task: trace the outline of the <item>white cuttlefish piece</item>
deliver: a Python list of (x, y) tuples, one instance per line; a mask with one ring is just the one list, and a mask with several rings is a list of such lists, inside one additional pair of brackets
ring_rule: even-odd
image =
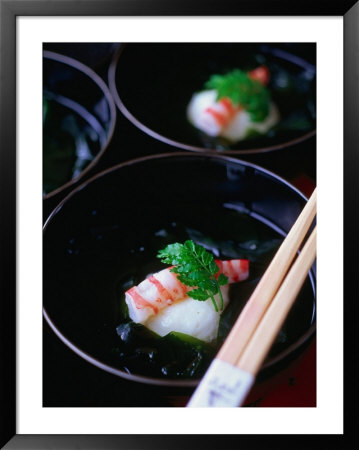
[[(178, 279), (176, 274), (167, 268), (148, 277), (138, 285), (126, 291), (125, 300), (128, 306), (130, 318), (137, 323), (141, 323), (153, 331), (162, 336), (174, 331), (185, 333), (207, 342), (212, 341), (217, 335), (219, 319), (221, 311), (216, 312), (211, 300), (202, 301), (194, 300), (187, 295), (188, 290), (194, 289), (183, 285)], [(249, 274), (249, 261), (242, 259), (224, 261), (216, 260), (219, 270), (217, 276), (222, 273), (228, 277), (230, 284), (247, 279)], [(228, 285), (221, 287), (225, 307), (228, 303)], [(214, 298), (219, 305), (219, 293)]]

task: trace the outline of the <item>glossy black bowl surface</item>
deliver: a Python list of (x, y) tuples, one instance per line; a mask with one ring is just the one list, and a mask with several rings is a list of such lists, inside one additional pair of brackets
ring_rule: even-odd
[[(154, 266), (155, 255), (169, 237), (178, 240), (188, 237), (201, 242), (204, 238), (207, 245), (213, 239), (219, 243), (219, 257), (248, 257), (253, 265), (264, 270), (280, 242), (291, 227), (306, 202), (306, 198), (292, 186), (275, 175), (254, 165), (223, 156), (182, 153), (172, 153), (141, 158), (121, 164), (97, 175), (77, 188), (60, 203), (50, 216), (44, 226), (43, 302), (45, 319), (56, 334), (66, 345), (90, 363), (106, 371), (132, 381), (167, 387), (194, 387), (199, 380), (167, 379), (126, 372), (109, 356), (118, 320), (124, 282), (133, 276), (144, 277)], [(286, 323), (288, 340), (271, 353), (259, 375), (264, 379), (272, 376), (301, 353), (315, 333), (315, 271), (312, 270)], [(253, 253), (251, 249), (258, 244), (256, 234), (244, 237), (243, 219), (237, 220), (241, 214), (274, 237), (273, 246), (261, 249), (263, 254)], [(257, 281), (253, 280), (244, 287), (245, 296), (249, 296)], [(157, 259), (158, 270), (164, 267)]]
[[(316, 119), (316, 74), (315, 63), (306, 60), (278, 44), (226, 44), (212, 43), (188, 44), (178, 43), (162, 44), (122, 44), (115, 55), (109, 69), (109, 86), (119, 109), (135, 126), (155, 139), (182, 149), (199, 152), (212, 151), (235, 155), (249, 155), (287, 148), (305, 141), (315, 135)], [(194, 92), (203, 90), (204, 85), (211, 75), (225, 73), (236, 68), (251, 69), (262, 64), (268, 65), (271, 73), (271, 79), (269, 85), (273, 100), (280, 110), (281, 118), (279, 124), (262, 136), (253, 137), (231, 144), (222, 140), (207, 137), (188, 122), (186, 115), (187, 106)], [(300, 44), (300, 49), (312, 61), (315, 54), (315, 44)]]
[(104, 82), (93, 70), (82, 63), (67, 56), (44, 50), (43, 55), (43, 187), (45, 200), (61, 192), (76, 182), (91, 168), (96, 164), (108, 146), (114, 132), (116, 121), (116, 107), (108, 88)]

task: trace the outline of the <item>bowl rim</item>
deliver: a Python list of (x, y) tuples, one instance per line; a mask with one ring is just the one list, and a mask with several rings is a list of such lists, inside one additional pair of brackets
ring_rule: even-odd
[[(166, 144), (188, 151), (202, 153), (211, 153), (218, 154), (219, 150), (207, 148), (195, 145), (187, 144), (165, 136), (155, 131), (136, 118), (128, 109), (123, 102), (119, 94), (116, 81), (116, 75), (121, 55), (128, 44), (122, 43), (113, 56), (108, 69), (108, 83), (110, 91), (119, 110), (130, 122), (143, 132), (155, 139)], [(220, 150), (220, 154), (231, 155), (246, 155), (261, 154), (284, 149), (301, 143), (316, 135), (316, 127), (300, 136), (289, 140), (289, 141), (275, 145), (256, 148), (242, 149), (236, 149)], [(275, 56), (284, 59), (291, 57), (294, 64), (313, 68), (315, 71), (315, 67), (304, 59), (284, 50), (279, 50)]]
[[(120, 169), (137, 164), (158, 159), (170, 159), (179, 157), (192, 158), (208, 158), (231, 162), (239, 165), (243, 165), (259, 171), (280, 182), (300, 196), (305, 201), (309, 200), (301, 191), (286, 180), (273, 172), (256, 164), (226, 155), (216, 154), (209, 152), (198, 154), (178, 151), (144, 156), (125, 161), (110, 167), (94, 175), (76, 187), (66, 196), (57, 205), (48, 216), (43, 226), (43, 235), (52, 219), (62, 207), (65, 203), (89, 184), (94, 181)], [(43, 305), (42, 311), (44, 318), (51, 329), (60, 340), (75, 353), (91, 364), (109, 373), (134, 382), (139, 382), (145, 384), (170, 387), (195, 388), (199, 383), (200, 379), (194, 380), (183, 380), (159, 378), (155, 378), (142, 375), (131, 374), (105, 363), (81, 349), (66, 336), (62, 332), (56, 325)], [(284, 361), (293, 353), (307, 343), (314, 337), (316, 330), (316, 318), (307, 331), (301, 335), (298, 339), (284, 350), (264, 364), (260, 370), (258, 375), (264, 371), (271, 368), (278, 363)], [(309, 274), (312, 285), (316, 278), (311, 269)], [(316, 297), (316, 290), (314, 284), (314, 294)]]
[(109, 128), (106, 139), (100, 150), (90, 163), (82, 170), (80, 174), (65, 183), (59, 187), (49, 192), (42, 198), (46, 200), (56, 195), (76, 183), (96, 165), (109, 145), (113, 137), (116, 125), (117, 117), (117, 111), (115, 102), (111, 93), (108, 87), (102, 78), (92, 69), (81, 62), (71, 57), (55, 52), (48, 50), (43, 50), (42, 61), (46, 59), (58, 62), (68, 66), (82, 73), (90, 78), (102, 91), (109, 107), (110, 115)]

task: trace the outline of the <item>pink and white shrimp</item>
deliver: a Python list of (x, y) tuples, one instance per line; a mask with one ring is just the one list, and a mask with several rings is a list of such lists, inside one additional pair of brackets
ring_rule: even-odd
[[(226, 127), (234, 117), (237, 114), (242, 110), (241, 106), (235, 106), (230, 98), (224, 97), (217, 101), (214, 98), (214, 102), (203, 110), (203, 114), (199, 118), (199, 120), (202, 124), (203, 128), (207, 128), (207, 133), (211, 136), (219, 135), (222, 129)], [(270, 75), (267, 66), (260, 66), (249, 72), (248, 75), (251, 79), (259, 81), (260, 83), (264, 85), (268, 84)]]
[(214, 90), (206, 90), (194, 95), (188, 107), (187, 113), (189, 121), (195, 126), (210, 136), (216, 136), (221, 135), (222, 132), (235, 116), (243, 108), (234, 106), (232, 102), (229, 98), (223, 98), (217, 101), (217, 92)]
[[(158, 314), (161, 310), (186, 297), (187, 297), (187, 292), (193, 288), (185, 285), (179, 281), (176, 274), (170, 271), (171, 267), (169, 267), (148, 277), (138, 285), (131, 288), (125, 293), (125, 301), (128, 306), (130, 318), (135, 322), (140, 323), (145, 323), (150, 317)], [(241, 281), (247, 279), (249, 275), (249, 261), (245, 259), (235, 259), (226, 261), (216, 260), (219, 270), (216, 276), (222, 273), (228, 277), (230, 283)]]
[[(224, 97), (217, 101), (217, 90), (206, 90), (201, 92), (194, 94), (188, 106), (187, 111), (188, 120), (197, 128), (203, 131), (210, 136), (222, 136), (232, 141), (236, 141), (245, 138), (248, 129), (252, 128), (259, 132), (265, 132), (277, 122), (279, 117), (277, 108), (271, 103), (268, 118), (262, 123), (252, 123), (250, 116), (240, 105), (235, 106), (230, 98)], [(264, 85), (268, 84), (270, 76), (269, 69), (265, 66), (260, 66), (247, 73), (250, 78), (258, 81)]]

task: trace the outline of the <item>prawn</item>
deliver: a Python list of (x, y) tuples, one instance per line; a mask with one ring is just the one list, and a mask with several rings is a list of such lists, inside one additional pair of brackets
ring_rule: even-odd
[[(150, 317), (158, 314), (161, 310), (186, 297), (188, 292), (192, 288), (185, 285), (180, 281), (175, 273), (171, 271), (171, 266), (156, 273), (149, 276), (139, 284), (130, 288), (125, 294), (125, 300), (129, 310), (130, 317), (134, 322), (141, 323), (145, 323)], [(245, 259), (234, 259), (232, 260), (215, 260), (219, 270), (215, 276), (217, 277), (222, 273), (228, 277), (228, 282), (233, 283), (245, 280), (249, 275), (249, 261)]]

